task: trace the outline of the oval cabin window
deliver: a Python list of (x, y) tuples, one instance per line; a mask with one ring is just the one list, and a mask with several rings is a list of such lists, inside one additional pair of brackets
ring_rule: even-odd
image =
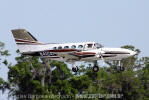
[(62, 49), (61, 45), (60, 47), (59, 45), (58, 49)]
[(83, 48), (83, 45), (79, 45), (78, 48)]
[(53, 50), (56, 50), (57, 48), (58, 47), (53, 47)]
[(69, 47), (70, 46), (65, 46), (64, 49), (68, 49)]
[(77, 47), (74, 45), (72, 45), (71, 48), (74, 49)]

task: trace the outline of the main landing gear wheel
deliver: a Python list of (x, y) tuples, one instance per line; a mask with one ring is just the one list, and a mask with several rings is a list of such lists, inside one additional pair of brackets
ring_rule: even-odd
[(98, 66), (94, 66), (93, 69), (94, 72), (98, 72), (99, 71), (99, 67)]
[(72, 67), (72, 71), (75, 72), (77, 72), (79, 70), (77, 66), (76, 67)]

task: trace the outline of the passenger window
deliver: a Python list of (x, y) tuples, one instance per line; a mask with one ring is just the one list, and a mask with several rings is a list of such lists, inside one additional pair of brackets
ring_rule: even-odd
[(70, 46), (65, 46), (64, 49), (68, 49), (69, 47)]
[(60, 47), (59, 45), (58, 49), (62, 49), (61, 45)]
[(79, 45), (78, 48), (83, 48), (83, 45)]
[(58, 47), (53, 47), (53, 50), (56, 50), (57, 48)]
[(72, 45), (71, 48), (74, 49), (77, 47), (74, 45)]
[(89, 48), (92, 48), (93, 44), (87, 44), (88, 49)]

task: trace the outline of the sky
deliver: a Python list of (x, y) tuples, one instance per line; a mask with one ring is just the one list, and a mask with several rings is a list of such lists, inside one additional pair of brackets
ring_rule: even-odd
[[(149, 0), (0, 0), (0, 41), (4, 42), (11, 55), (8, 59), (12, 64), (16, 63), (15, 59), (17, 47), (11, 33), (12, 29), (22, 28), (27, 30), (35, 37), (40, 41), (46, 43), (56, 43), (75, 42), (79, 42), (94, 41), (100, 43), (106, 47), (119, 47), (125, 45), (132, 45), (141, 50), (140, 56), (149, 56), (149, 47), (148, 45), (149, 41), (148, 36), (149, 38)], [(8, 70), (6, 66), (0, 66), (0, 76), (7, 80), (7, 74)], [(6, 92), (3, 96), (0, 92), (0, 99), (6, 100)]]

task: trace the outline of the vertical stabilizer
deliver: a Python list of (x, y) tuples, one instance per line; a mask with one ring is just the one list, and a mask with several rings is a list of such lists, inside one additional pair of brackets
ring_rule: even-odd
[(23, 29), (13, 29), (15, 30), (11, 30), (14, 37), (15, 41), (19, 48), (19, 50), (21, 53), (29, 51), (32, 51), (30, 49), (31, 45), (38, 45), (43, 43), (38, 42), (36, 38), (30, 34), (27, 30)]

